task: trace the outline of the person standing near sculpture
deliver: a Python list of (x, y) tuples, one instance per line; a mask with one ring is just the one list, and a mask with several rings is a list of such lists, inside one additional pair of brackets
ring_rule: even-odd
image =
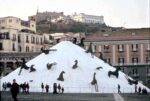
[(13, 79), (13, 82), (11, 88), (11, 94), (14, 101), (18, 101), (17, 96), (19, 92), (19, 85), (17, 84), (15, 79)]
[(57, 83), (54, 83), (53, 86), (53, 94), (58, 94), (57, 89)]

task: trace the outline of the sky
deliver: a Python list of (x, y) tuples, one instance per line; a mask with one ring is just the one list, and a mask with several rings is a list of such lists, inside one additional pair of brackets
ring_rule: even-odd
[(117, 27), (136, 28), (150, 27), (150, 0), (0, 0), (0, 17), (11, 16), (19, 17), (20, 18), (24, 20), (27, 20), (29, 15), (35, 15), (38, 8), (39, 12), (42, 12), (47, 11), (54, 12), (52, 11), (59, 12), (64, 12), (65, 15), (70, 15), (76, 12), (77, 13), (83, 13), (88, 14), (102, 16), (100, 15), (104, 16), (104, 20), (106, 24), (106, 25), (111, 26)]

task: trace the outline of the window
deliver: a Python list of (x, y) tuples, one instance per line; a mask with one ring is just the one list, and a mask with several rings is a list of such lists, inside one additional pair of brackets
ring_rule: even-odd
[(132, 70), (133, 75), (137, 75), (138, 73), (138, 69), (137, 68)]
[(3, 50), (3, 43), (0, 43), (0, 50)]
[(147, 44), (147, 51), (150, 51), (150, 44)]
[(13, 43), (12, 50), (15, 51), (15, 43)]
[(42, 43), (43, 39), (41, 37), (41, 44), (43, 44), (43, 41)]
[(135, 53), (138, 49), (138, 44), (132, 44), (132, 51), (135, 51)]
[(9, 23), (12, 23), (12, 19), (9, 19)]
[(147, 68), (147, 73), (150, 77), (150, 68)]
[(109, 48), (110, 50), (109, 45), (104, 45), (104, 50), (105, 52), (109, 52)]
[(118, 58), (118, 64), (123, 65), (124, 63), (124, 58)]
[(21, 42), (20, 35), (18, 35), (18, 43), (20, 43)]
[(36, 37), (36, 44), (39, 44), (39, 39), (40, 38)]
[(16, 41), (16, 34), (13, 34), (13, 41)]
[(150, 64), (150, 57), (146, 57), (146, 63)]
[(26, 36), (26, 43), (29, 43), (29, 38), (30, 37)]
[(118, 50), (119, 52), (123, 52), (124, 48), (124, 45), (118, 45)]
[(26, 52), (29, 52), (29, 48), (30, 47), (26, 46)]
[(96, 50), (96, 45), (93, 45), (92, 48), (93, 52), (97, 51)]
[(136, 65), (138, 62), (138, 57), (133, 57), (132, 59), (132, 63)]
[(19, 52), (23, 51), (22, 50), (21, 46), (19, 46)]

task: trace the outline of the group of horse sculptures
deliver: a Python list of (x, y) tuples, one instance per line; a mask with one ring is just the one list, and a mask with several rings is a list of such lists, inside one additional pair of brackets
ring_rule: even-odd
[[(18, 75), (22, 75), (21, 74), (22, 69), (28, 70), (30, 69), (29, 73), (31, 72), (35, 72), (36, 70), (34, 67), (34, 65), (31, 65), (29, 68), (26, 64), (26, 62), (24, 58), (21, 58), (22, 62), (21, 64), (15, 57), (17, 66), (18, 68), (20, 65), (20, 70)], [(118, 67), (113, 71), (108, 71), (108, 77), (114, 77), (118, 78), (119, 76), (119, 72), (121, 69), (122, 68)], [(95, 87), (95, 89), (98, 93), (98, 86), (96, 77), (96, 73), (94, 72), (93, 76), (93, 80), (91, 81), (91, 85), (94, 85)], [(134, 84), (138, 84), (138, 81), (132, 79), (128, 76), (126, 75), (125, 77), (130, 85)], [(80, 42), (80, 43), (77, 44), (77, 40), (78, 39), (74, 38), (73, 43), (82, 47), (83, 49), (84, 47), (84, 42), (85, 38), (82, 38)], [(50, 51), (58, 51), (55, 49), (46, 49), (42, 47), (41, 50), (41, 52), (45, 54), (46, 55), (48, 55)], [(46, 66), (48, 70), (52, 70), (51, 69), (54, 65), (58, 65), (57, 64), (56, 62), (51, 62), (53, 63), (47, 63)], [(65, 74), (65, 71), (61, 71), (61, 72), (58, 78), (57, 79), (57, 80), (62, 81), (64, 81), (65, 80), (63, 75)], [(91, 53), (91, 55), (93, 55), (92, 44), (91, 42), (88, 48), (85, 52), (87, 53)], [(73, 61), (76, 62), (72, 65), (72, 69), (77, 69), (79, 67), (78, 64), (79, 61), (77, 60)], [(100, 70), (104, 68), (100, 66), (95, 68), (96, 70)], [(100, 54), (99, 58), (103, 60), (103, 57), (101, 51)]]

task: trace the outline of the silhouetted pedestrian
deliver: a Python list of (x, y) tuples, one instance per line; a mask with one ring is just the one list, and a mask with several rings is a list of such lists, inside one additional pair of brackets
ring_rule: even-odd
[(121, 93), (120, 89), (120, 85), (118, 83), (118, 93)]
[(141, 87), (138, 88), (138, 93), (141, 94)]
[(135, 93), (137, 93), (137, 84), (135, 84)]
[(49, 91), (49, 85), (46, 84), (45, 89), (46, 89), (46, 93), (50, 92)]
[(15, 79), (13, 79), (13, 82), (11, 86), (11, 94), (14, 101), (18, 101), (17, 96), (17, 95), (19, 92), (19, 85), (17, 84)]
[(29, 90), (30, 86), (29, 88), (29, 83), (27, 83), (26, 86), (26, 93), (29, 94)]
[(3, 87), (3, 91), (6, 91), (7, 85), (5, 81), (2, 86)]
[(64, 92), (64, 87), (62, 87), (61, 89), (62, 91), (62, 95)]
[(57, 91), (57, 83), (54, 83), (53, 86), (53, 94), (58, 94)]
[(42, 92), (44, 91), (44, 84), (43, 83), (41, 84)]
[(59, 83), (58, 87), (58, 91), (60, 94), (61, 87)]

